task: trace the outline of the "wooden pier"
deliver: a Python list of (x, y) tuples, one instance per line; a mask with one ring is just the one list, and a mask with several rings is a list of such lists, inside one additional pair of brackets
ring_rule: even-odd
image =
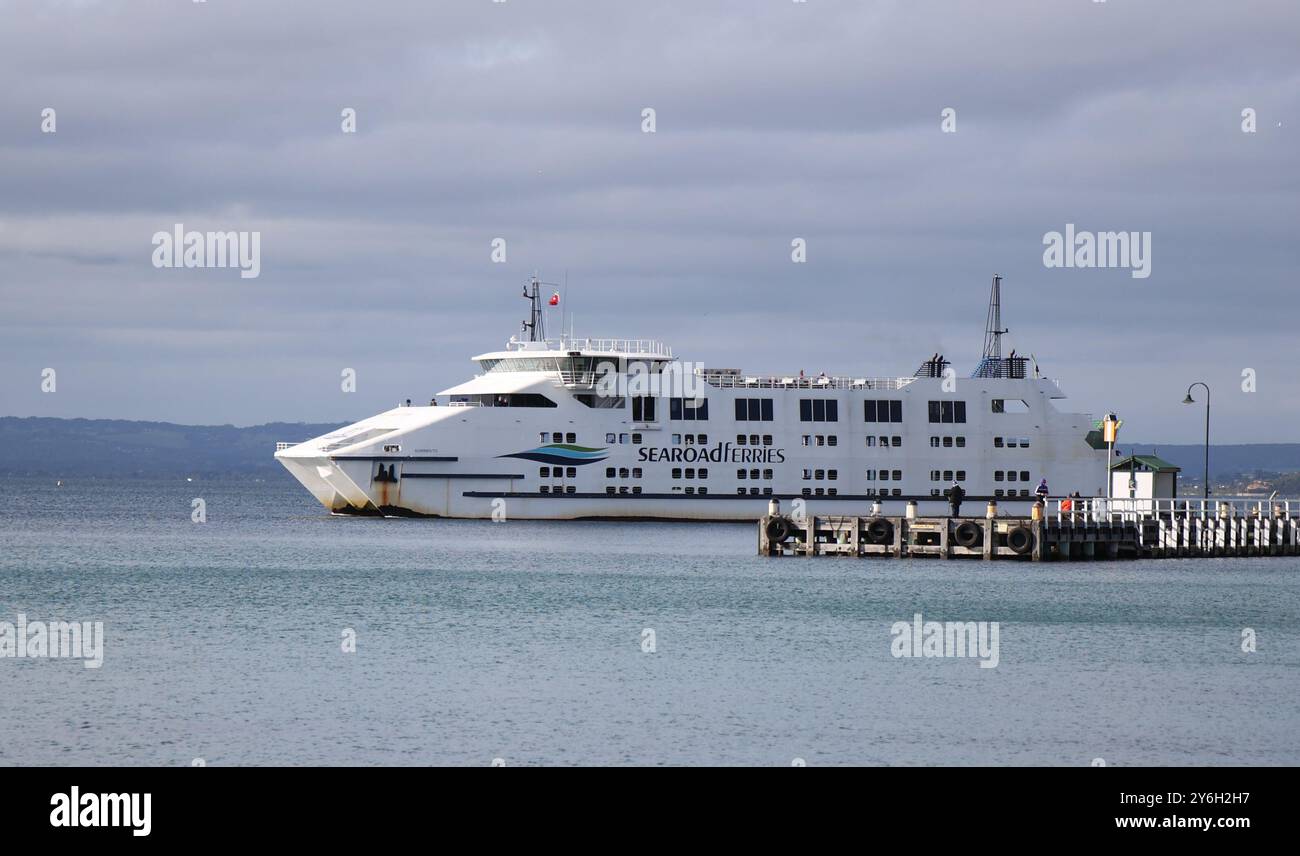
[(1067, 500), (1063, 511), (1058, 500), (1039, 507), (1031, 517), (999, 515), (994, 505), (984, 517), (917, 517), (912, 502), (904, 515), (849, 516), (770, 513), (759, 521), (759, 554), (765, 556), (806, 556), (833, 555), (867, 557), (1053, 561), (1246, 556), (1300, 556), (1300, 501), (1212, 500), (1195, 502), (1158, 500)]

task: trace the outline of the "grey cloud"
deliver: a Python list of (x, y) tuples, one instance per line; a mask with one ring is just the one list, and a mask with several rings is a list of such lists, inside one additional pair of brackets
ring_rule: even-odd
[[(0, 330), (0, 413), (237, 422), (349, 419), (452, 384), (470, 371), (469, 354), (498, 347), (522, 318), (518, 286), (532, 270), (571, 284), (565, 303), (582, 333), (669, 338), (684, 357), (754, 370), (904, 374), (935, 349), (970, 367), (978, 355), (989, 276), (1003, 273), (1012, 344), (1034, 353), (1082, 410), (1121, 409), (1142, 439), (1196, 441), (1199, 423), (1166, 400), (1197, 378), (1215, 384), (1220, 441), (1286, 440), (1300, 390), (1292, 374), (1298, 199), (1294, 130), (1300, 122), (1299, 12), (1280, 2), (631, 3), (208, 2), (0, 3), (0, 68), (15, 85), (0, 90)], [(178, 222), (197, 229), (259, 229), (263, 235), (263, 276), (242, 282), (233, 271), (154, 270), (149, 236)], [(1070, 222), (1082, 229), (1152, 231), (1155, 274), (1139, 282), (1123, 271), (1044, 270), (1041, 236)], [(343, 397), (336, 382), (342, 366), (359, 368), (359, 393)], [(60, 367), (60, 393), (40, 394), (39, 369)], [(1235, 393), (1245, 366), (1261, 372), (1258, 394)], [(508, 238), (509, 264), (489, 264), (489, 240)], [(58, 109), (58, 134), (39, 134), (39, 110)], [(339, 133), (340, 109), (358, 109), (359, 133)], [(958, 133), (939, 133), (939, 109), (958, 109)], [(809, 240), (808, 264), (790, 264), (790, 239)], [(657, 109), (658, 134), (640, 134), (640, 110)], [(1241, 134), (1239, 112), (1258, 109), (1259, 133)]]

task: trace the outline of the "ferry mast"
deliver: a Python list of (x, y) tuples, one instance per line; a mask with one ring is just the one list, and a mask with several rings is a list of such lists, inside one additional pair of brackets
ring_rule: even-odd
[(521, 323), (522, 330), (528, 334), (528, 342), (545, 341), (545, 323), (544, 314), (541, 307), (540, 290), (541, 283), (538, 276), (534, 275), (524, 287), (522, 296), (530, 301), (530, 311), (529, 318)]
[(991, 287), (982, 358), (972, 377), (1023, 377), (1024, 358), (1018, 356), (1005, 362), (1001, 350), (1001, 335), (1010, 331), (1002, 327), (1001, 314), (1000, 288), (1002, 277), (994, 274)]

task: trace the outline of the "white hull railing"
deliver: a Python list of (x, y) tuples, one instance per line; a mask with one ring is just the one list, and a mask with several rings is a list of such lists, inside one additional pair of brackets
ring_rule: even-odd
[[(573, 351), (612, 353), (651, 356), (672, 359), (672, 348), (661, 341), (650, 339), (597, 338), (577, 338), (563, 337), (558, 339), (548, 339), (541, 343), (533, 342), (508, 342), (507, 350), (540, 350), (568, 352)], [(545, 348), (537, 348), (540, 343)]]
[(800, 389), (813, 390), (842, 389), (898, 390), (915, 381), (915, 377), (859, 378), (843, 376), (830, 377), (824, 376), (811, 377), (785, 376), (749, 376), (729, 374), (706, 373), (699, 375), (708, 385), (717, 388)]
[(1300, 499), (1274, 499), (1258, 497), (1231, 497), (1158, 499), (1146, 498), (1062, 497), (1048, 499), (1048, 519), (1054, 519), (1058, 523), (1095, 523), (1138, 522), (1163, 519), (1168, 520), (1196, 519), (1201, 520), (1238, 518), (1257, 519), (1291, 519), (1300, 517)]
[[(913, 377), (895, 378), (809, 377), (785, 376), (750, 376), (705, 372), (694, 375), (712, 388), (731, 389), (777, 389), (832, 390), (850, 389), (865, 390), (898, 390), (915, 381)], [(559, 370), (557, 384), (564, 386), (593, 386), (605, 376), (605, 372)]]

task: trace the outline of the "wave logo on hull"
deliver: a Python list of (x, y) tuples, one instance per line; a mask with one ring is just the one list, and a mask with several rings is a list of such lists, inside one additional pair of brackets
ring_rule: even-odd
[(570, 444), (549, 444), (521, 452), (498, 456), (506, 458), (517, 458), (549, 464), (570, 465), (583, 465), (606, 460), (606, 448), (593, 448)]

